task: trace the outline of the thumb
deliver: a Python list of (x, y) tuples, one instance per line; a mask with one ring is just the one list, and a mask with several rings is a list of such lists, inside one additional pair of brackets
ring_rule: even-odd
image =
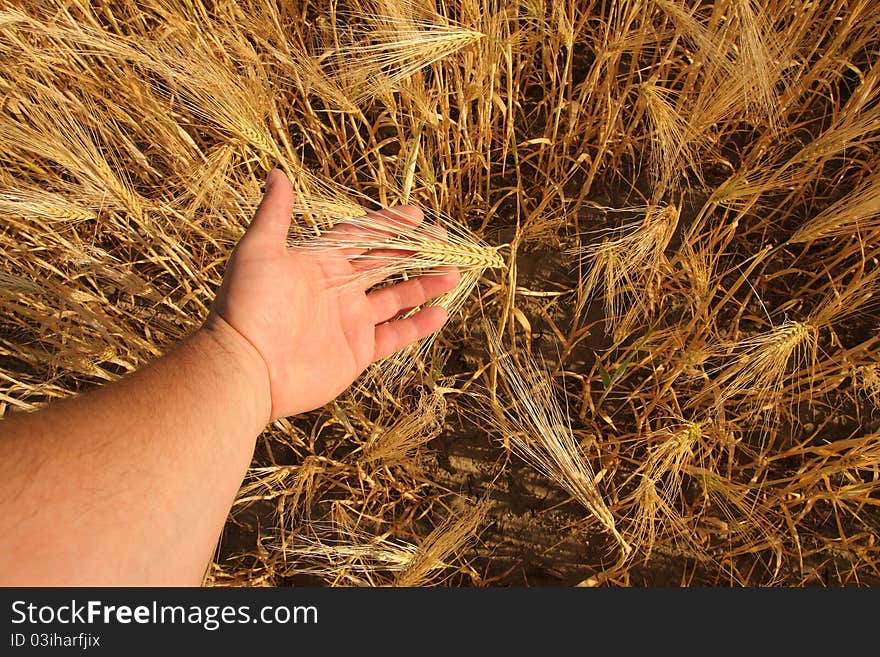
[(281, 244), (285, 242), (291, 221), (291, 216), (295, 200), (293, 190), (289, 179), (282, 170), (275, 168), (268, 174), (264, 196), (247, 231), (247, 235), (259, 237)]

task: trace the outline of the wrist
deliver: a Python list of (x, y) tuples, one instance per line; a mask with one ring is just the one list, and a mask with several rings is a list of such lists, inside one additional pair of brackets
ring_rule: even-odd
[(190, 339), (201, 345), (209, 356), (217, 365), (217, 371), (236, 382), (236, 401), (245, 405), (258, 433), (271, 421), (272, 403), (270, 381), (268, 367), (256, 347), (220, 316), (212, 313), (202, 327), (192, 335)]

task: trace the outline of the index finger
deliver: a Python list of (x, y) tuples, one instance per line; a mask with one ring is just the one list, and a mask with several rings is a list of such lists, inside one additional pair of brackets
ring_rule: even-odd
[(401, 234), (410, 232), (424, 221), (424, 213), (418, 207), (411, 205), (403, 205), (385, 209), (361, 217), (345, 220), (323, 235), (321, 239), (340, 245), (343, 255), (350, 257), (360, 255), (368, 251), (383, 248), (384, 243), (397, 237)]

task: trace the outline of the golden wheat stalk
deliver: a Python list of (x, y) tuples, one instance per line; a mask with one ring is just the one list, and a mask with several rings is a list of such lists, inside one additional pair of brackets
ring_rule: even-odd
[(373, 535), (359, 528), (338, 523), (309, 522), (283, 550), (284, 557), (294, 563), (294, 573), (314, 575), (334, 584), (363, 585), (425, 586), (437, 582), (450, 567), (452, 561), (473, 539), (486, 517), (487, 505), (483, 502), (462, 512), (450, 516), (417, 544), (402, 540), (387, 533)]
[(314, 477), (324, 471), (323, 463), (313, 457), (308, 457), (299, 465), (277, 465), (251, 468), (237, 494), (234, 504), (236, 506), (246, 505), (258, 501), (273, 501), (279, 498), (291, 498), (291, 502), (294, 507), (305, 497), (304, 505), (308, 506), (313, 489)]
[(666, 14), (671, 18), (686, 40), (693, 44), (702, 56), (712, 63), (714, 68), (718, 68), (733, 72), (734, 67), (733, 59), (729, 48), (723, 39), (719, 39), (719, 35), (708, 28), (700, 19), (695, 10), (692, 12), (674, 0), (654, 0), (655, 4)]
[(508, 396), (501, 405), (494, 409), (502, 422), (512, 450), (544, 476), (553, 481), (567, 492), (598, 520), (601, 525), (615, 538), (624, 554), (630, 553), (630, 547), (617, 529), (614, 517), (608, 508), (596, 484), (596, 477), (587, 455), (574, 437), (568, 416), (561, 408), (554, 393), (551, 379), (531, 358), (520, 352), (517, 359), (505, 351), (493, 329), (487, 326), (487, 331)]
[(446, 402), (442, 393), (435, 391), (422, 396), (416, 409), (400, 417), (395, 417), (394, 423), (389, 426), (380, 428), (374, 437), (370, 439), (364, 447), (359, 462), (365, 465), (371, 464), (386, 467), (390, 465), (409, 463), (418, 449), (440, 434), (446, 413)]
[[(420, 240), (417, 245), (414, 255), (421, 268), (429, 268), (437, 266), (455, 266), (461, 269), (474, 269), (482, 271), (488, 269), (500, 269), (505, 267), (505, 261), (498, 251), (501, 247), (484, 246), (464, 243), (458, 244), (452, 244), (446, 241)], [(407, 246), (412, 247), (413, 243), (406, 240), (392, 242), (388, 248), (405, 250)]]
[(24, 188), (15, 188), (7, 190), (0, 190), (0, 214), (24, 217), (34, 217), (75, 223), (97, 219), (97, 215), (93, 210), (83, 207), (76, 203), (69, 201), (61, 195), (53, 192)]
[[(372, 535), (364, 530), (311, 520), (286, 546), (273, 546), (282, 552), (286, 561), (292, 562), (294, 573), (316, 576), (332, 584), (363, 586), (374, 586), (387, 582), (389, 576), (404, 571), (418, 553), (417, 545), (393, 537), (388, 533)], [(432, 563), (435, 568), (446, 568), (446, 563)]]
[(235, 61), (242, 56), (241, 52), (225, 51), (223, 42), (215, 41), (206, 53), (203, 45), (194, 43), (184, 35), (170, 33), (160, 40), (137, 40), (87, 27), (75, 22), (58, 24), (54, 21), (49, 24), (31, 18), (23, 19), (16, 16), (16, 27), (29, 30), (65, 44), (77, 54), (96, 54), (127, 62), (162, 79), (162, 83), (153, 84), (155, 91), (164, 98), (180, 100), (185, 108), (200, 118), (206, 119), (268, 157), (280, 159), (280, 150), (265, 125), (266, 102), (269, 97), (264, 81), (259, 75), (243, 76), (235, 70)]
[(367, 28), (353, 32), (351, 41), (336, 49), (329, 60), (334, 76), (341, 87), (349, 90), (355, 103), (361, 103), (397, 87), (400, 83), (426, 67), (484, 39), (485, 35), (478, 31), (454, 24), (445, 19), (433, 21), (417, 20), (388, 15), (370, 14), (361, 17), (367, 21)]
[[(334, 227), (338, 223), (366, 216), (369, 212), (368, 207), (375, 207), (375, 202), (367, 196), (341, 184), (327, 179), (303, 167), (297, 167), (287, 170), (295, 195), (295, 203), (292, 211), (294, 219), (301, 219), (294, 222), (291, 233), (291, 244), (295, 244), (299, 240), (307, 241)], [(305, 222), (307, 227), (300, 225)]]
[(27, 277), (21, 276), (5, 271), (0, 271), (0, 291), (15, 294), (46, 294), (46, 290), (35, 281)]
[(141, 60), (141, 64), (167, 81), (172, 87), (156, 86), (156, 91), (171, 99), (173, 91), (188, 111), (211, 122), (267, 157), (281, 160), (281, 151), (266, 125), (265, 115), (269, 112), (265, 107), (266, 91), (260, 84), (265, 81), (257, 77), (245, 78), (226, 67), (218, 66), (216, 60), (206, 59), (202, 53), (182, 44), (164, 45), (146, 49), (146, 58)]
[(829, 285), (830, 289), (819, 301), (806, 320), (809, 324), (818, 328), (832, 327), (834, 324), (863, 312), (877, 302), (876, 294), (880, 285), (880, 266), (866, 272), (860, 264), (845, 283), (834, 282)]
[(688, 169), (701, 179), (701, 169), (697, 151), (699, 136), (694, 130), (687, 117), (680, 114), (676, 106), (677, 96), (675, 92), (664, 88), (652, 82), (644, 82), (639, 88), (652, 128), (652, 144), (650, 154), (650, 166), (655, 185), (654, 200), (661, 199), (665, 191), (676, 187)]
[(481, 500), (477, 504), (452, 514), (432, 531), (420, 544), (414, 556), (399, 573), (393, 582), (395, 586), (413, 587), (436, 582), (439, 575), (449, 566), (449, 562), (477, 537), (478, 532), (485, 522), (489, 510), (487, 501)]
[(745, 81), (744, 85), (746, 106), (752, 120), (756, 125), (766, 125), (773, 131), (778, 131), (780, 107), (776, 85), (787, 64), (782, 55), (782, 47), (774, 30), (769, 10), (749, 0), (733, 0), (735, 20), (731, 26), (736, 36), (736, 52), (735, 67), (740, 78)]
[(717, 408), (735, 398), (752, 401), (755, 410), (776, 412), (778, 399), (787, 381), (803, 368), (810, 372), (807, 381), (812, 382), (812, 369), (817, 357), (819, 330), (832, 328), (835, 323), (864, 311), (865, 306), (874, 302), (880, 279), (880, 268), (865, 272), (860, 267), (842, 287), (832, 286), (804, 321), (788, 321), (768, 331), (734, 342), (723, 343), (707, 349), (707, 354), (728, 361), (723, 366), (709, 370), (710, 382), (707, 391), (694, 397), (692, 404), (704, 401), (709, 392), (715, 395), (715, 403)]
[(77, 110), (89, 111), (89, 103), (85, 103), (83, 108), (59, 104), (57, 98), (36, 93), (30, 97), (27, 120), (14, 120), (8, 119), (0, 121), (0, 140), (20, 161), (26, 161), (35, 156), (62, 166), (80, 182), (87, 197), (106, 199), (105, 204), (125, 210), (136, 218), (143, 218), (145, 201), (133, 188), (123, 167), (118, 165), (112, 149), (104, 145), (94, 130), (77, 116)]
[[(880, 106), (874, 106), (864, 110), (860, 105), (853, 108), (845, 108), (832, 124), (817, 137), (810, 141), (787, 162), (782, 166), (778, 173), (782, 173), (791, 167), (798, 165), (805, 168), (812, 168), (832, 157), (836, 156), (846, 150), (870, 145), (880, 140)], [(880, 93), (880, 89), (875, 89), (870, 99), (875, 100)]]
[(860, 390), (872, 403), (876, 410), (880, 410), (880, 364), (873, 364), (869, 365), (863, 365), (853, 369), (852, 378), (857, 390)]
[(744, 545), (746, 550), (754, 549), (756, 544), (762, 547), (777, 547), (780, 542), (779, 530), (782, 522), (776, 519), (764, 499), (761, 485), (737, 482), (722, 474), (700, 466), (686, 466), (686, 472), (702, 486), (705, 510), (701, 515), (701, 524), (711, 528), (712, 532), (731, 544), (737, 541)]
[[(344, 196), (338, 195), (313, 197), (300, 195), (293, 212), (315, 220), (319, 227), (317, 237), (315, 228), (298, 224), (293, 226), (290, 233), (290, 244), (303, 249), (321, 251), (343, 250), (357, 253), (349, 258), (360, 273), (355, 274), (354, 282), (367, 276), (374, 280), (383, 274), (385, 278), (450, 266), (458, 267), (462, 272), (469, 271), (483, 272), (489, 269), (506, 267), (506, 262), (499, 252), (503, 246), (488, 246), (463, 226), (438, 213), (426, 211), (426, 221), (416, 224), (408, 215), (393, 208), (383, 208), (381, 212), (368, 214), (355, 202), (346, 201)], [(341, 224), (346, 229), (341, 239), (335, 232), (325, 228)], [(386, 251), (402, 252), (403, 257), (389, 257)], [(363, 216), (350, 216), (356, 211)]]
[(800, 227), (791, 237), (789, 241), (793, 243), (802, 243), (829, 237), (846, 237), (869, 232), (880, 228), (880, 173), (875, 173), (854, 191), (834, 203)]
[(729, 13), (724, 20), (704, 20), (697, 15), (698, 9), (690, 10), (671, 0), (653, 0), (671, 18), (685, 39), (692, 44), (702, 67), (704, 81), (700, 88), (690, 120), (690, 129), (700, 132), (718, 122), (745, 117), (760, 126), (767, 125), (775, 131), (781, 121), (779, 102), (776, 86), (784, 71), (787, 62), (769, 10), (754, 5), (751, 0), (733, 0), (726, 9)]
[[(784, 387), (786, 381), (793, 373), (815, 361), (817, 345), (817, 328), (805, 322), (787, 321), (773, 329), (732, 343), (726, 343), (708, 351), (730, 360), (727, 364), (710, 371), (709, 392), (715, 395), (715, 406), (719, 407), (735, 398), (753, 401), (753, 408), (758, 411), (775, 411), (778, 407), (775, 398)], [(705, 395), (699, 395), (695, 400), (702, 400)]]
[(737, 211), (743, 211), (754, 205), (759, 197), (768, 193), (788, 188), (796, 184), (800, 178), (795, 171), (785, 172), (770, 167), (762, 166), (753, 171), (745, 172), (735, 172), (715, 188), (707, 201), (707, 205), (718, 205), (730, 208)]
[(581, 279), (578, 303), (574, 313), (579, 317), (591, 300), (601, 293), (604, 301), (606, 332), (618, 324), (630, 305), (649, 316), (658, 300), (658, 290), (662, 269), (666, 262), (665, 250), (674, 233), (678, 222), (679, 212), (675, 206), (664, 206), (653, 206), (646, 209), (644, 218), (641, 222), (628, 224), (614, 231), (605, 231), (614, 235), (604, 237), (601, 242), (574, 249), (572, 253), (586, 270)]
[[(394, 280), (412, 275), (431, 274), (440, 268), (453, 266), (459, 269), (462, 278), (456, 287), (430, 303), (444, 308), (451, 316), (466, 302), (488, 269), (505, 267), (506, 263), (499, 251), (503, 246), (494, 247), (485, 244), (463, 226), (439, 213), (427, 212), (427, 220), (416, 225), (410, 217), (391, 208), (385, 208), (378, 214), (364, 214), (364, 209), (337, 185), (322, 183), (316, 178), (309, 181), (310, 190), (324, 188), (317, 197), (308, 192), (299, 193), (294, 213), (304, 216), (311, 225), (296, 224), (291, 228), (290, 243), (295, 247), (316, 252), (342, 250), (355, 254), (348, 257), (354, 266), (353, 272), (336, 282), (340, 288), (363, 285), (364, 280)], [(409, 372), (416, 359), (428, 350), (435, 337), (431, 337), (387, 359), (375, 373), (382, 377), (395, 378)], [(335, 226), (345, 227), (344, 236), (340, 239), (335, 231), (326, 229)], [(349, 216), (356, 211), (363, 216)]]
[(687, 466), (692, 465), (695, 458), (695, 449), (701, 438), (703, 430), (702, 424), (697, 422), (686, 422), (680, 427), (663, 429), (653, 432), (645, 438), (647, 454), (632, 476), (638, 482), (631, 499), (635, 504), (635, 511), (627, 532), (630, 544), (641, 549), (648, 559), (660, 533), (665, 529), (677, 529), (679, 534), (685, 534), (682, 517), (680, 513), (683, 475)]
[(314, 97), (338, 111), (351, 114), (358, 115), (361, 111), (357, 104), (345, 93), (345, 89), (332, 77), (322, 67), (320, 59), (310, 54), (301, 44), (290, 42), (285, 49), (270, 46), (270, 51), (283, 67), (284, 72), (295, 81), (304, 97)]
[(692, 307), (695, 311), (699, 308), (704, 307), (710, 302), (715, 278), (715, 269), (717, 261), (717, 257), (709, 247), (699, 244), (697, 240), (685, 238), (677, 254), (678, 263), (687, 277), (688, 284), (686, 288), (686, 293), (691, 300)]

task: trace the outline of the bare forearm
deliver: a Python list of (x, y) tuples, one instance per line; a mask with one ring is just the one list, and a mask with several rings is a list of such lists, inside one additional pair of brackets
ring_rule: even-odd
[(198, 584), (252, 455), (255, 440), (269, 415), (268, 381), (260, 360), (247, 353), (222, 324), (194, 334), (157, 362), (117, 383), (32, 414), (13, 417), (0, 423), (0, 580), (5, 584)]

